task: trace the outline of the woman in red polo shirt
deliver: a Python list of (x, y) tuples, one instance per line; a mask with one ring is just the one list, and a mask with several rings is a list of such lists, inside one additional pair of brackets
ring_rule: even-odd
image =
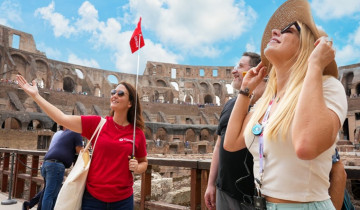
[[(145, 137), (143, 132), (144, 124), (141, 107), (138, 102), (135, 108), (135, 100), (140, 101), (133, 86), (125, 82), (121, 82), (115, 89), (111, 91), (110, 105), (111, 109), (111, 116), (106, 116), (106, 122), (100, 133), (93, 153), (92, 162), (89, 171), (85, 191), (83, 196), (82, 209), (85, 210), (95, 209), (99, 210), (104, 209), (133, 209), (134, 200), (133, 195), (133, 179), (131, 171), (141, 175), (146, 169), (148, 164), (147, 159), (146, 144)], [(21, 75), (17, 75), (18, 84), (42, 108), (46, 114), (56, 122), (76, 132), (80, 133), (85, 137), (90, 138), (95, 130), (101, 118), (100, 116), (83, 116), (67, 115), (40, 96), (34, 80), (31, 87)], [(134, 159), (130, 159), (132, 154), (134, 126), (134, 120), (136, 125), (135, 134), (136, 138)]]

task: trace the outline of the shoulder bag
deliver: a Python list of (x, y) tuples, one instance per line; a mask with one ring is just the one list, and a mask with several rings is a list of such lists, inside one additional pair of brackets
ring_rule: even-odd
[(99, 123), (90, 140), (87, 144), (85, 148), (80, 152), (77, 160), (74, 166), (62, 186), (57, 198), (56, 203), (54, 209), (57, 210), (80, 210), (81, 208), (82, 199), (85, 188), (86, 182), (87, 177), (91, 161), (89, 152), (89, 148), (94, 137), (96, 135), (93, 152), (94, 151), (97, 140), (101, 130), (106, 121), (103, 117)]

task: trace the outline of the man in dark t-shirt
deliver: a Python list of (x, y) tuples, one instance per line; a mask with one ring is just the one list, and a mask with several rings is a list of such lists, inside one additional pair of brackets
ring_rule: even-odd
[[(206, 206), (210, 209), (222, 209), (230, 210), (249, 209), (244, 203), (252, 200), (252, 196), (254, 192), (253, 161), (253, 158), (246, 148), (235, 152), (228, 152), (223, 147), (224, 139), (226, 130), (230, 116), (236, 100), (236, 97), (226, 103), (221, 113), (217, 131), (218, 137), (216, 144), (214, 148), (207, 188), (204, 197)], [(260, 63), (260, 56), (255, 53), (245, 52), (237, 65), (232, 72), (234, 78), (232, 85), (235, 90), (239, 90), (240, 88), (243, 77), (243, 73), (254, 67)], [(266, 83), (263, 82), (253, 91), (254, 95), (251, 103), (254, 104), (258, 98), (260, 98), (265, 88)], [(216, 194), (216, 203), (215, 200), (215, 192)]]
[(56, 201), (57, 196), (60, 190), (64, 176), (65, 168), (69, 168), (72, 164), (76, 153), (79, 153), (83, 147), (82, 138), (80, 134), (64, 128), (64, 131), (59, 135), (58, 139), (45, 155), (43, 164), (41, 168), (41, 174), (44, 178), (46, 184), (42, 201), (42, 209), (53, 209)]

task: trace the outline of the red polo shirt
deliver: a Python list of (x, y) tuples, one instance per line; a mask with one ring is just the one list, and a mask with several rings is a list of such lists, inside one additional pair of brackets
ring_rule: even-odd
[[(114, 202), (123, 200), (129, 197), (133, 194), (133, 178), (129, 168), (129, 161), (128, 156), (131, 156), (132, 152), (133, 138), (133, 125), (130, 124), (126, 126), (115, 125), (112, 117), (107, 116), (105, 125), (102, 129), (95, 146), (87, 179), (86, 187), (89, 193), (94, 197), (104, 202)], [(81, 116), (82, 124), (82, 135), (90, 140), (91, 137), (97, 126), (100, 121), (100, 116)], [(136, 127), (135, 157), (142, 158), (147, 156), (146, 147), (146, 142), (144, 134), (142, 130)]]

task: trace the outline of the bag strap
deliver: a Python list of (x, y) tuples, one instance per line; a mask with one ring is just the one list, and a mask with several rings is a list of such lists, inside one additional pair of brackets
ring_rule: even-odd
[(96, 134), (96, 137), (93, 150), (95, 149), (95, 146), (99, 135), (102, 129), (102, 128), (106, 122), (106, 119), (105, 119), (101, 117), (101, 119), (91, 138), (88, 142), (84, 150), (86, 150), (84, 151), (88, 150), (91, 144), (91, 142), (94, 138)]

